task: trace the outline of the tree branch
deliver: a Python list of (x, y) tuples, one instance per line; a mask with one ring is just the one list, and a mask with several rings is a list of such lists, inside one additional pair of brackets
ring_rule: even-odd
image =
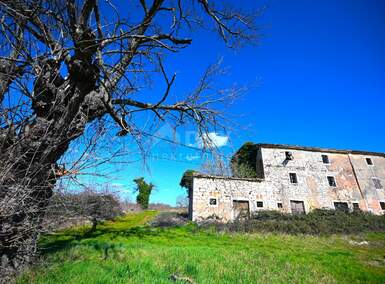
[(90, 16), (92, 11), (96, 4), (96, 0), (85, 0), (79, 17), (79, 24), (82, 26), (86, 26), (87, 24), (87, 22)]

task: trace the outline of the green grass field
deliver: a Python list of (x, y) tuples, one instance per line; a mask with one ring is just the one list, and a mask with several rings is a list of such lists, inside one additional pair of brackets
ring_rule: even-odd
[[(44, 262), (34, 267), (19, 278), (17, 283), (175, 283), (169, 278), (173, 275), (190, 278), (194, 283), (385, 283), (385, 234), (376, 233), (357, 236), (333, 236), (329, 237), (297, 236), (278, 234), (221, 234), (200, 229), (191, 224), (176, 228), (152, 228), (144, 225), (158, 213), (147, 211), (122, 217), (113, 222), (107, 222), (100, 226), (96, 232), (87, 235), (87, 227), (71, 229), (42, 238), (41, 246), (44, 251)], [(369, 245), (357, 245), (362, 240), (368, 241)], [(176, 283), (186, 283), (183, 279)]]

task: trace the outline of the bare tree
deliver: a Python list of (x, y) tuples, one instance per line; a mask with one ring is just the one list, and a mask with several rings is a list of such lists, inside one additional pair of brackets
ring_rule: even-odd
[(176, 207), (181, 208), (186, 208), (184, 209), (188, 208), (189, 204), (189, 200), (187, 196), (185, 195), (179, 195), (178, 197), (177, 195), (176, 202)]
[(62, 190), (55, 190), (48, 207), (46, 211), (47, 213), (44, 222), (45, 228), (49, 230), (60, 228), (63, 224), (66, 225), (69, 220), (79, 222), (87, 220), (91, 222), (92, 226), (89, 232), (95, 232), (98, 222), (105, 220), (110, 220), (122, 214), (122, 205), (116, 193), (112, 191), (110, 186), (108, 184), (101, 188), (96, 186), (90, 186), (74, 193), (64, 189)]
[[(42, 219), (56, 182), (61, 177), (68, 174), (68, 170), (58, 162), (67, 150), (71, 142), (83, 135), (88, 124), (104, 119), (115, 122), (120, 129), (118, 135), (130, 135), (139, 143), (146, 135), (136, 123), (135, 117), (141, 113), (147, 113), (153, 117), (153, 121), (170, 123), (175, 127), (188, 123), (195, 124), (200, 135), (224, 126), (222, 113), (215, 108), (218, 104), (227, 102), (243, 90), (236, 87), (219, 91), (214, 88), (213, 79), (220, 72), (217, 64), (207, 69), (195, 90), (178, 100), (168, 97), (177, 75), (168, 75), (164, 61), (166, 54), (172, 54), (190, 45), (192, 41), (191, 37), (196, 29), (206, 31), (209, 27), (217, 31), (221, 39), (232, 48), (255, 39), (255, 14), (242, 13), (225, 5), (222, 1), (194, 0), (189, 1), (173, 0), (141, 0), (127, 2), (125, 7), (119, 7), (121, 1), (73, 0), (0, 0), (0, 208), (0, 250), (2, 274), (8, 269), (19, 269), (36, 251), (36, 243)], [(154, 75), (164, 79), (164, 86), (157, 86), (152, 98), (146, 100), (142, 90), (149, 86)]]
[(90, 188), (78, 194), (79, 206), (78, 211), (80, 215), (89, 218), (92, 223), (91, 232), (95, 232), (97, 225), (100, 221), (112, 219), (122, 213), (121, 207), (119, 201), (115, 195), (108, 191), (102, 192), (98, 192), (91, 188)]

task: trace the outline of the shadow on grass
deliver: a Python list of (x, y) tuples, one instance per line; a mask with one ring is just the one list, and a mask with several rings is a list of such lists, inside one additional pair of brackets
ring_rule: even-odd
[(43, 236), (40, 243), (41, 250), (43, 254), (50, 254), (77, 246), (91, 246), (98, 250), (102, 248), (104, 249), (111, 246), (107, 240), (113, 240), (118, 237), (137, 238), (143, 238), (149, 236), (160, 236), (162, 229), (155, 228), (147, 226), (136, 226), (128, 229), (119, 229), (104, 227), (98, 228), (93, 232), (86, 228), (79, 228), (64, 231), (53, 234)]

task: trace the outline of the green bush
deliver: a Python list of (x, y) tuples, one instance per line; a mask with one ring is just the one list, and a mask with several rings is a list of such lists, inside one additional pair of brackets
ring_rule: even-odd
[(142, 176), (141, 178), (134, 179), (134, 181), (136, 184), (136, 189), (135, 189), (138, 193), (137, 197), (136, 198), (137, 203), (141, 206), (142, 209), (148, 209), (149, 204), (149, 200), (151, 193), (154, 188), (154, 185), (151, 183), (147, 183)]
[(331, 234), (350, 234), (364, 232), (374, 232), (385, 231), (385, 216), (379, 216), (364, 212), (352, 212), (350, 213), (337, 210), (333, 210), (317, 209), (306, 215), (295, 215), (277, 212), (278, 211), (260, 211), (252, 215), (250, 219), (246, 220), (237, 220), (233, 222), (225, 224), (216, 223), (202, 226), (213, 226), (217, 231), (236, 232), (272, 232), (292, 234), (330, 235)]

